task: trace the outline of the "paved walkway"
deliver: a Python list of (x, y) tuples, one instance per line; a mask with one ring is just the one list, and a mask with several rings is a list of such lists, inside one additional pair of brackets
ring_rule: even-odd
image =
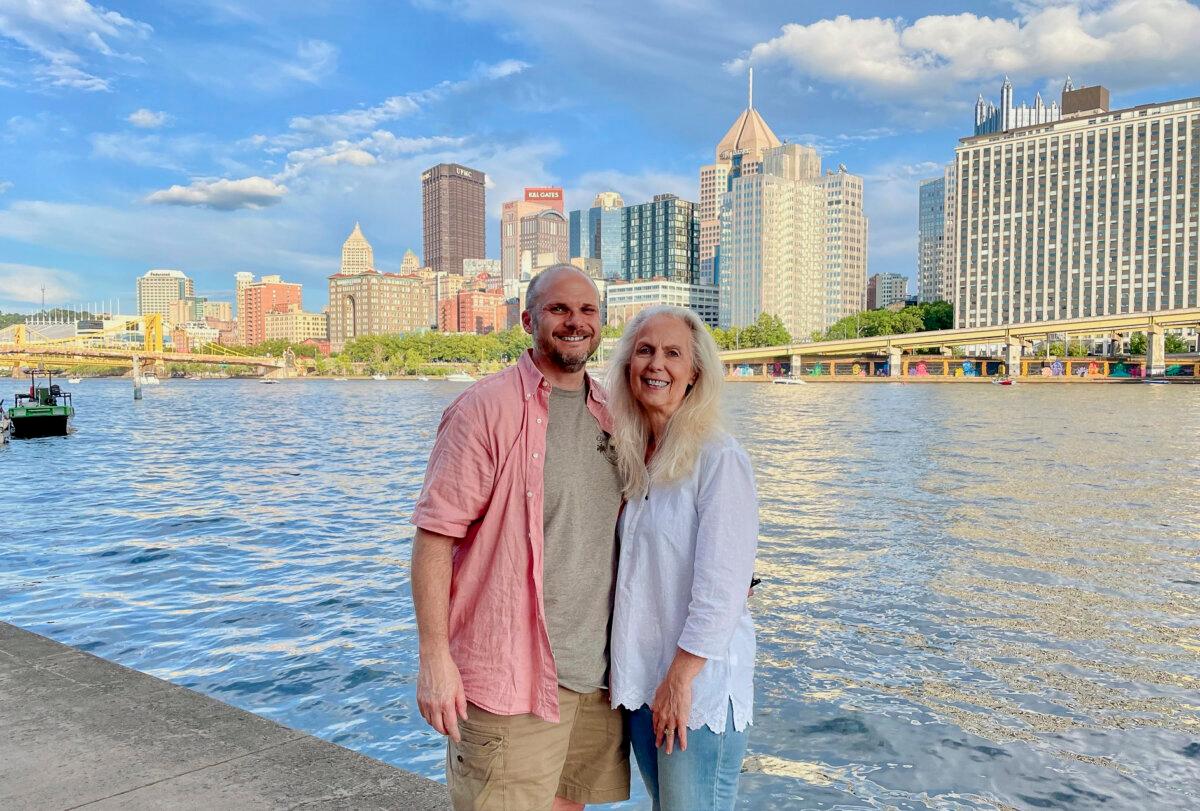
[(191, 691), (0, 622), (0, 808), (6, 809), (276, 809), (445, 809), (450, 806), (443, 786)]

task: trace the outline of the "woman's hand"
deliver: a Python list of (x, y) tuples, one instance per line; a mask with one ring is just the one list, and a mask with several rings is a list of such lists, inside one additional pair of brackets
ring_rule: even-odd
[(707, 660), (678, 648), (676, 655), (665, 677), (656, 690), (651, 706), (653, 727), (655, 734), (656, 747), (666, 746), (666, 753), (671, 754), (677, 736), (681, 750), (687, 750), (687, 725), (692, 704), (692, 682), (702, 669)]

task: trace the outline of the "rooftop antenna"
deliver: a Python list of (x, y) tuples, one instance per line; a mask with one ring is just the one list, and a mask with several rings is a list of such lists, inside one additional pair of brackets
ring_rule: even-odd
[(753, 109), (753, 69), (751, 66), (749, 69), (749, 81), (748, 104), (748, 109)]

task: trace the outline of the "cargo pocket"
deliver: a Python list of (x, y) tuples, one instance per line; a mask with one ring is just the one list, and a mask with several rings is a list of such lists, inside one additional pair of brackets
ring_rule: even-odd
[(488, 811), (502, 807), (497, 771), (500, 767), (504, 741), (500, 734), (469, 729), (460, 723), (460, 743), (450, 741), (448, 751), (448, 781), (451, 798), (456, 811)]

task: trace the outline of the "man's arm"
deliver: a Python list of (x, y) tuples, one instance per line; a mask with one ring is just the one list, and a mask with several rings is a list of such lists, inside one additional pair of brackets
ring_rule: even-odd
[(467, 717), (465, 695), (459, 671), (450, 654), (448, 638), (449, 602), (454, 538), (418, 528), (413, 543), (411, 570), (412, 592), (418, 630), (419, 648), (419, 672), (417, 686), (417, 702), (422, 717), (441, 734), (448, 735), (457, 743), (460, 739), (458, 719)]

